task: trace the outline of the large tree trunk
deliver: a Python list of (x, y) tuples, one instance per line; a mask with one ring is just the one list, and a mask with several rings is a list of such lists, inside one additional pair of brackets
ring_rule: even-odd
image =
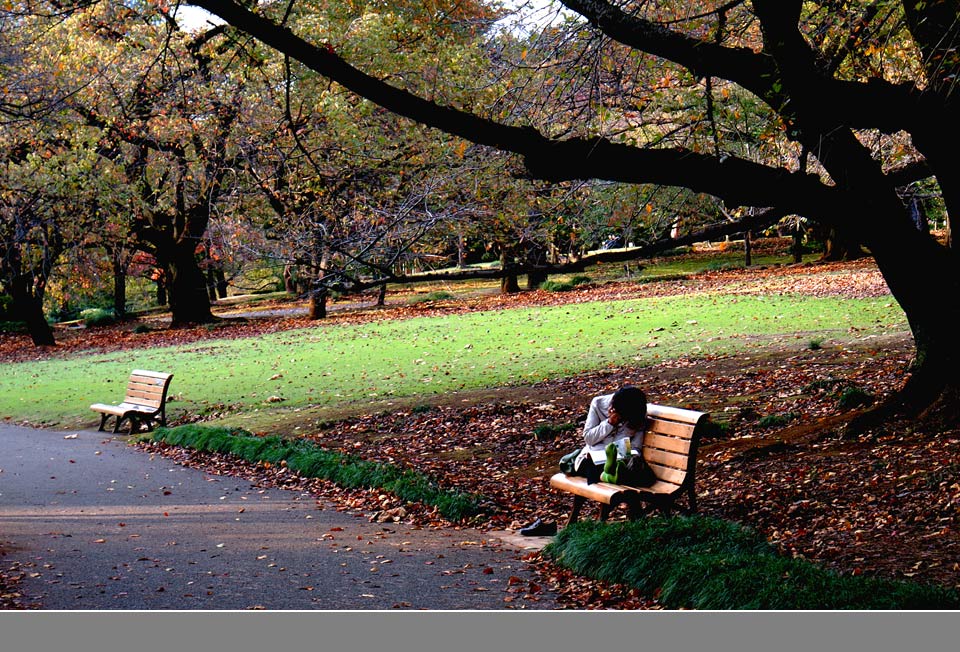
[(12, 312), (15, 317), (22, 320), (26, 323), (28, 331), (35, 346), (51, 346), (56, 344), (53, 332), (43, 313), (42, 297), (38, 297), (27, 287), (25, 282), (18, 280), (11, 283), (10, 294), (13, 301)]
[(172, 249), (167, 260), (162, 260), (158, 254), (166, 273), (168, 299), (172, 315), (171, 327), (176, 328), (191, 324), (208, 323), (215, 321), (207, 291), (206, 281), (194, 254), (195, 247), (191, 243), (187, 245), (179, 245)]
[[(929, 234), (918, 232), (905, 219), (899, 228), (891, 224), (876, 230), (875, 235), (867, 243), (891, 291), (906, 315), (915, 341), (916, 354), (907, 381), (901, 391), (858, 422), (857, 426), (870, 425), (892, 414), (918, 418), (936, 427), (955, 424), (960, 408), (960, 378), (956, 371), (960, 366), (960, 339), (957, 335), (956, 324), (960, 322), (960, 272), (955, 253), (938, 246)], [(936, 290), (919, 280), (928, 279), (936, 283)]]

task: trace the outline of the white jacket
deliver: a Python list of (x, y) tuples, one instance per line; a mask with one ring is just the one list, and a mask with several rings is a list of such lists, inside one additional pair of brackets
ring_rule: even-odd
[(608, 420), (613, 394), (598, 396), (592, 399), (583, 431), (585, 445), (576, 459), (573, 467), (578, 469), (582, 461), (589, 458), (591, 451), (604, 450), (608, 444), (625, 437), (629, 437), (633, 448), (638, 449), (642, 448), (644, 428), (635, 429), (622, 422), (616, 426), (611, 425)]

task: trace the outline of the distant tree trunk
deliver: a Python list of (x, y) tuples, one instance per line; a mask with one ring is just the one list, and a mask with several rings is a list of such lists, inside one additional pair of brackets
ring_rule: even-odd
[(376, 305), (381, 307), (385, 305), (385, 300), (387, 289), (386, 283), (384, 283), (379, 286), (377, 300)]
[(295, 272), (293, 278), (294, 292), (297, 296), (308, 297), (312, 289), (312, 284), (310, 280), (310, 276), (304, 272), (304, 270), (298, 268)]
[[(501, 280), (501, 293), (504, 294), (516, 293), (520, 291), (517, 273), (504, 275)], [(508, 272), (516, 267), (507, 251), (501, 253), (500, 259), (501, 269)]]
[(527, 277), (527, 289), (532, 290), (539, 288), (541, 284), (547, 281), (549, 276), (547, 272), (539, 270), (529, 271)]
[(752, 264), (752, 251), (751, 232), (747, 230), (744, 234), (744, 242), (745, 264), (746, 267), (750, 267)]
[(309, 315), (309, 319), (314, 320), (324, 319), (327, 315), (327, 303), (329, 296), (328, 289), (319, 282), (316, 287), (310, 292)]
[(118, 244), (106, 243), (103, 247), (111, 261), (113, 284), (113, 291), (112, 300), (114, 313), (118, 319), (124, 319), (126, 315), (126, 294), (128, 266), (131, 258), (129, 248), (123, 243)]
[(292, 265), (288, 264), (284, 266), (282, 274), (285, 291), (289, 294), (294, 295), (298, 294), (296, 281), (295, 280), (295, 276)]
[(159, 306), (166, 306), (168, 302), (164, 273), (161, 269), (155, 278), (156, 288), (156, 301)]
[(825, 250), (821, 257), (821, 261), (827, 262), (848, 261), (856, 260), (862, 258), (866, 255), (857, 239), (840, 233), (835, 229), (830, 229), (825, 240)]
[(211, 303), (215, 303), (217, 300), (216, 279), (212, 269), (208, 268), (205, 273), (206, 284), (208, 297)]
[(457, 265), (460, 269), (465, 266), (466, 254), (466, 238), (462, 235), (457, 235)]
[(527, 274), (527, 290), (534, 290), (547, 280), (549, 275), (542, 267), (550, 261), (552, 247), (548, 246), (544, 247), (538, 245), (532, 246), (528, 246), (525, 256), (526, 267), (531, 270)]
[(204, 262), (208, 296), (211, 303), (215, 303), (219, 299), (227, 298), (227, 289), (228, 287), (225, 274), (221, 263), (213, 258), (208, 256)]
[(327, 304), (329, 296), (329, 291), (326, 285), (325, 280), (326, 273), (329, 266), (329, 256), (323, 243), (322, 237), (319, 237), (317, 241), (318, 250), (315, 251), (315, 259), (317, 262), (315, 276), (310, 290), (309, 319), (313, 320), (324, 319), (327, 315)]
[(126, 315), (126, 291), (127, 269), (118, 247), (111, 250), (113, 278), (113, 310), (118, 319), (123, 319)]
[[(32, 340), (35, 346), (51, 346), (56, 344), (53, 332), (43, 313), (43, 303), (47, 279), (55, 261), (63, 250), (59, 243), (49, 243), (39, 260), (34, 260), (31, 266), (24, 262), (21, 249), (16, 242), (13, 246), (5, 247), (0, 253), (0, 267), (4, 281), (4, 286), (12, 299), (11, 312), (14, 319), (25, 322)], [(0, 243), (1, 248), (8, 243)]]
[(793, 257), (793, 263), (802, 263), (803, 245), (803, 231), (799, 224), (797, 224), (792, 231), (792, 245), (791, 250)]
[(216, 289), (218, 298), (223, 299), (227, 298), (228, 294), (228, 283), (222, 267), (218, 266), (215, 271)]
[(909, 208), (912, 219), (917, 229), (923, 233), (929, 233), (930, 229), (927, 215), (922, 203), (918, 197), (912, 196), (909, 200)]

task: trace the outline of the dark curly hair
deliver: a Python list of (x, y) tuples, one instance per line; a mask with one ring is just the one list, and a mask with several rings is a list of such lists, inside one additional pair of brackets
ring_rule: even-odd
[(634, 427), (640, 427), (645, 425), (647, 414), (647, 398), (644, 392), (635, 386), (625, 385), (615, 392), (612, 398), (612, 407), (620, 414), (624, 421)]

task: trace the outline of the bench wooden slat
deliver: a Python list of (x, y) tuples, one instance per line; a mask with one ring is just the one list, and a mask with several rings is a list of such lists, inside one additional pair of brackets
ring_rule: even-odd
[(148, 393), (152, 392), (157, 393), (162, 392), (163, 387), (162, 383), (158, 384), (156, 381), (152, 382), (141, 382), (129, 381), (127, 388), (127, 392), (144, 392)]
[(621, 486), (607, 483), (599, 482), (592, 484), (587, 484), (586, 478), (575, 476), (568, 476), (562, 473), (553, 476), (550, 481), (551, 486), (606, 504), (610, 504), (612, 497), (622, 492), (624, 488)]
[(136, 394), (140, 394), (149, 396), (162, 394), (163, 390), (163, 386), (157, 386), (138, 383), (129, 383), (127, 389), (127, 395)]
[(686, 440), (690, 439), (696, 426), (690, 424), (667, 421), (656, 419), (650, 419), (648, 422), (648, 432), (653, 432)]
[(163, 393), (163, 387), (161, 386), (156, 387), (137, 384), (132, 384), (127, 387), (127, 395), (159, 396)]
[(686, 409), (660, 405), (648, 404), (648, 417), (653, 418), (661, 418), (684, 423), (695, 424), (699, 423), (705, 414), (697, 411)]
[(157, 406), (146, 405), (139, 403), (124, 402), (119, 405), (128, 410), (151, 413), (156, 411)]
[(144, 375), (132, 374), (128, 380), (128, 383), (133, 384), (138, 384), (150, 386), (162, 386), (165, 382), (166, 378), (154, 375)]
[(94, 410), (102, 413), (106, 413), (114, 415), (120, 415), (124, 413), (128, 408), (117, 406), (97, 403), (90, 406), (92, 410)]
[(140, 377), (158, 379), (165, 383), (172, 375), (172, 374), (147, 370), (136, 369), (131, 372), (131, 377)]
[(677, 469), (681, 469), (686, 472), (688, 456), (675, 453), (647, 447), (645, 446), (643, 450), (643, 456), (646, 461), (651, 464), (655, 463), (667, 467), (671, 467)]
[(656, 433), (652, 433), (648, 432), (645, 436), (644, 441), (644, 448), (660, 449), (676, 453), (686, 457), (689, 453), (691, 446), (691, 440), (663, 436)]
[(553, 488), (559, 489), (606, 504), (611, 504), (614, 500), (624, 498), (628, 493), (649, 494), (669, 494), (677, 490), (677, 485), (671, 483), (659, 481), (649, 487), (630, 487), (600, 482), (588, 485), (586, 478), (575, 476), (568, 476), (563, 473), (558, 473), (550, 478), (550, 483)]
[(128, 391), (125, 397), (125, 402), (149, 405), (155, 407), (159, 407), (163, 397), (162, 393), (155, 393), (133, 392)]
[(660, 465), (656, 463), (651, 463), (649, 464), (656, 476), (662, 481), (670, 483), (678, 486), (682, 484), (686, 477), (688, 471)]

